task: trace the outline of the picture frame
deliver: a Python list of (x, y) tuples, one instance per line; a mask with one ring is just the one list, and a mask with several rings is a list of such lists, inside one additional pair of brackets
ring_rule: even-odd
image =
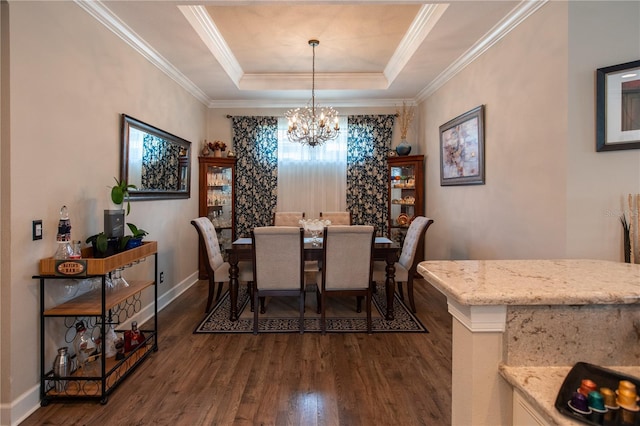
[(640, 60), (596, 69), (596, 152), (631, 149), (640, 149)]
[(484, 145), (485, 145), (484, 119), (485, 105), (480, 105), (440, 126), (440, 186), (463, 185), (479, 185), (485, 183)]

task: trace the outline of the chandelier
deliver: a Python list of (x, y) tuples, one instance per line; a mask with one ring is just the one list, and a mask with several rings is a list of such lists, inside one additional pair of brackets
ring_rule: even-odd
[(316, 106), (315, 99), (315, 47), (319, 44), (319, 40), (309, 40), (309, 44), (313, 49), (312, 86), (312, 97), (310, 103), (306, 107), (293, 109), (286, 112), (285, 116), (288, 120), (288, 137), (290, 141), (299, 143), (313, 147), (321, 145), (327, 141), (335, 139), (339, 132), (338, 112), (331, 107), (326, 107)]

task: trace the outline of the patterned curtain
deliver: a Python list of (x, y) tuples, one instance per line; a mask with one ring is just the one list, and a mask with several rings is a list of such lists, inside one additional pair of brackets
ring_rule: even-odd
[(180, 147), (154, 135), (149, 134), (145, 134), (143, 141), (143, 151), (141, 177), (141, 186), (137, 189), (150, 190), (162, 190), (177, 191), (179, 188), (179, 161)]
[(371, 224), (376, 226), (379, 235), (388, 235), (387, 208), (388, 193), (387, 180), (387, 157), (390, 148), (395, 115), (369, 115), (365, 116), (348, 116), (347, 167), (347, 208), (352, 214), (352, 224)]
[(277, 127), (277, 117), (240, 117), (232, 117), (233, 135), (233, 146), (237, 156), (236, 175), (236, 198), (235, 202), (236, 230), (237, 237), (248, 237), (252, 228), (258, 226), (267, 226), (271, 224), (273, 212), (275, 211), (277, 199), (277, 154), (278, 150)]

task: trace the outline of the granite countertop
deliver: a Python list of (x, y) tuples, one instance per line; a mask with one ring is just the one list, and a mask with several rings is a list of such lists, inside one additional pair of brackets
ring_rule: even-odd
[[(520, 390), (526, 400), (542, 414), (550, 424), (565, 426), (584, 425), (584, 423), (575, 421), (559, 412), (555, 407), (555, 401), (564, 380), (572, 367), (551, 367), (547, 366), (539, 367), (524, 367), (500, 365), (499, 370), (501, 375), (516, 389)], [(629, 376), (640, 377), (640, 366), (607, 366), (607, 368)]]
[(640, 264), (630, 264), (610, 261), (582, 259), (557, 259), (555, 260), (470, 260), (448, 261), (424, 261), (419, 264), (418, 271), (428, 282), (449, 297), (464, 305), (577, 305), (600, 304), (631, 304), (640, 303)]

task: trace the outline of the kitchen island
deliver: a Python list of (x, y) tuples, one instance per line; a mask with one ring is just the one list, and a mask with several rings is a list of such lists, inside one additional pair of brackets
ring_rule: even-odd
[[(530, 388), (537, 381), (557, 381), (560, 373), (563, 377), (575, 363), (581, 361), (603, 366), (633, 367), (640, 365), (640, 265), (598, 260), (559, 259), (543, 260), (426, 261), (418, 265), (418, 272), (433, 286), (446, 296), (449, 310), (453, 318), (452, 334), (452, 425), (510, 425), (514, 423), (514, 387), (539, 416), (542, 423), (571, 425), (576, 423), (560, 414), (547, 401), (554, 401), (559, 387), (550, 386), (546, 400)], [(558, 367), (567, 370), (556, 370), (555, 379), (545, 379), (543, 372), (551, 374), (553, 370), (547, 367)], [(536, 370), (542, 379), (518, 379)]]

